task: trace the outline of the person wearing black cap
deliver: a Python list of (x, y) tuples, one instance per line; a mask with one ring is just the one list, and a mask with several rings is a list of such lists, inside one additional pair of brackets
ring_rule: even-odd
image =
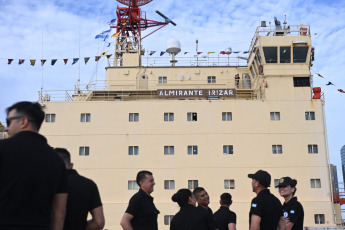
[(268, 188), (271, 182), (271, 178), (270, 174), (263, 170), (259, 170), (254, 174), (248, 174), (248, 177), (252, 179), (252, 185), (253, 191), (258, 195), (251, 201), (251, 207), (249, 216), (249, 220), (250, 230), (262, 229), (265, 230), (280, 230), (285, 229), (285, 221), (282, 215), (282, 206), (278, 198), (271, 194)]
[(297, 201), (297, 197), (294, 197), (295, 193), (297, 189), (296, 188), (297, 181), (294, 179), (289, 178), (291, 177), (284, 177), (279, 180), (279, 184), (275, 187), (277, 188), (278, 186), (279, 190), (278, 189), (279, 193), (283, 198), (284, 196), (285, 201), (283, 205), (283, 215), (285, 219), (286, 227), (287, 230), (303, 230), (304, 212), (303, 208), (300, 202)]

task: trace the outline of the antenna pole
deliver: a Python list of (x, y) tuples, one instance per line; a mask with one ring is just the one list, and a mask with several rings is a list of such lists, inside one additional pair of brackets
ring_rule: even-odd
[(197, 60), (197, 67), (198, 65), (198, 38), (196, 38), (196, 46)]

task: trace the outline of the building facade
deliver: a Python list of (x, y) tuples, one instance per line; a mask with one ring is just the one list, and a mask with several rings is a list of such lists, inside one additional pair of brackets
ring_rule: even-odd
[(234, 198), (231, 209), (237, 213), (239, 229), (248, 229), (250, 202), (255, 195), (252, 191), (251, 182), (247, 175), (261, 169), (268, 171), (272, 175), (271, 192), (282, 200), (274, 186), (281, 177), (288, 176), (297, 179), (297, 195), (305, 210), (305, 227), (335, 227), (338, 222), (332, 200), (331, 177), (329, 164), (323, 96), (313, 92), (312, 77), (310, 70), (313, 54), (309, 26), (299, 25), (291, 29), (272, 30), (265, 27), (258, 27), (253, 38), (246, 65), (242, 66), (210, 61), (206, 64), (194, 63), (187, 65), (143, 65), (140, 52), (122, 52), (120, 65), (107, 67), (107, 84), (103, 90), (78, 90), (70, 94), (70, 101), (55, 101), (50, 92), (41, 92), (40, 103), (45, 107), (46, 119), (41, 130), (53, 147), (66, 147), (71, 153), (75, 167), (81, 174), (93, 179), (98, 185), (104, 206), (106, 221), (106, 229), (120, 229), (119, 223), (131, 197), (138, 189), (134, 179), (139, 170), (149, 170), (153, 172), (156, 183), (152, 196), (160, 213), (158, 219), (160, 229), (169, 229), (170, 218), (180, 209), (170, 198), (180, 188), (192, 189), (200, 185), (207, 190), (211, 199), (210, 207), (215, 211), (219, 208), (219, 196), (224, 192), (230, 192)]

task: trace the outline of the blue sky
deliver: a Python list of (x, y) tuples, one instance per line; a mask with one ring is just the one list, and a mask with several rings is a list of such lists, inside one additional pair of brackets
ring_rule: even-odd
[[(176, 27), (169, 25), (156, 33), (143, 40), (143, 45), (146, 50), (154, 50), (158, 52), (166, 50), (166, 41), (170, 38), (176, 38), (181, 41), (182, 51), (195, 52), (195, 38), (199, 39), (199, 50), (204, 52), (213, 51), (218, 52), (230, 46), (235, 51), (247, 51), (255, 30), (261, 19), (272, 23), (275, 15), (282, 23), (286, 14), (288, 24), (293, 25), (305, 22), (311, 26), (312, 42), (315, 49), (315, 61), (311, 71), (314, 76), (313, 86), (320, 86), (325, 96), (330, 162), (338, 166), (338, 178), (342, 181), (339, 150), (345, 143), (344, 133), (345, 127), (345, 94), (338, 93), (337, 88), (345, 89), (345, 81), (342, 72), (345, 56), (345, 1), (336, 1), (266, 0), (261, 1), (245, 0), (235, 0), (231, 1), (217, 0), (210, 1), (202, 0), (156, 0), (142, 7), (147, 14), (147, 18), (159, 21), (163, 20), (153, 11), (159, 10), (177, 23)], [(18, 101), (25, 100), (38, 101), (38, 92), (42, 87), (46, 90), (73, 90), (75, 82), (80, 78), (82, 84), (87, 84), (91, 80), (104, 80), (107, 61), (104, 57), (98, 63), (94, 61), (93, 57), (107, 50), (103, 41), (94, 39), (95, 35), (109, 28), (107, 23), (115, 17), (116, 5), (122, 5), (114, 0), (71, 0), (20, 0), (12, 1), (0, 0), (0, 76), (1, 86), (0, 109), (0, 121), (4, 121), (6, 117), (4, 111), (6, 107)], [(48, 59), (46, 64), (42, 68), (37, 62), (35, 67), (29, 65), (29, 59)], [(86, 66), (81, 59), (76, 65), (71, 65), (71, 58), (92, 57)], [(49, 61), (54, 58), (58, 59), (56, 66), (51, 66)], [(19, 66), (17, 61), (22, 58), (26, 59), (24, 64)], [(9, 57), (15, 59), (11, 65), (6, 64)], [(63, 64), (62, 58), (69, 58), (68, 65)], [(325, 86), (328, 81), (333, 82), (337, 86)], [(325, 78), (318, 77), (315, 73), (321, 73)], [(113, 45), (108, 53), (113, 53)]]

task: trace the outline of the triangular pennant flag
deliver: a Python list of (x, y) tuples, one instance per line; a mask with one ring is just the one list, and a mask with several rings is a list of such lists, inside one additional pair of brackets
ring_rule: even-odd
[(188, 53), (189, 52), (184, 52), (184, 55)]
[(73, 62), (72, 65), (73, 65), (78, 62), (79, 58), (73, 58)]
[(30, 62), (31, 65), (34, 66), (35, 66), (36, 59), (35, 61), (35, 59), (31, 59)]
[(112, 19), (109, 23), (108, 21), (108, 24), (112, 24), (116, 22), (116, 19)]
[(206, 54), (211, 54), (216, 52), (209, 52)]
[(225, 54), (225, 51), (220, 51), (220, 54)]
[(101, 55), (99, 56), (103, 57), (107, 54), (109, 50), (108, 51), (101, 53)]
[(63, 59), (65, 66), (67, 64), (68, 60), (69, 59)]
[(325, 85), (329, 86), (330, 85), (335, 85), (331, 82), (329, 82)]
[(112, 55), (113, 54), (111, 54), (107, 55), (106, 56), (108, 60)]
[(24, 63), (25, 59), (19, 59), (18, 65), (19, 64), (20, 65)]
[(45, 64), (46, 60), (47, 59), (41, 59), (41, 66), (43, 66)]
[(241, 53), (238, 51), (233, 51), (233, 53)]
[(161, 50), (160, 56), (162, 56), (167, 52), (162, 51)]
[(111, 43), (107, 43), (109, 44), (105, 47), (110, 47)]
[(109, 33), (111, 30), (111, 29), (104, 31), (100, 34), (103, 34), (101, 35)]
[(204, 52), (197, 52), (197, 56), (198, 55)]
[(90, 57), (84, 57), (84, 61), (86, 65), (88, 61), (89, 61)]
[(8, 59), (8, 65), (12, 63), (13, 59)]
[(244, 51), (243, 54), (245, 54), (249, 53), (249, 51)]
[(95, 56), (95, 61), (100, 61), (98, 60), (102, 57), (98, 56)]
[(109, 35), (98, 34), (100, 35), (96, 35), (95, 38), (95, 39), (104, 38), (105, 39), (109, 37)]
[(111, 36), (112, 37), (118, 37), (120, 33), (120, 31), (116, 33)]
[(157, 51), (152, 51), (148, 54), (151, 56)]
[(51, 61), (51, 65), (54, 66), (54, 65), (57, 61), (57, 59), (52, 59)]
[(341, 89), (338, 89), (339, 92), (344, 93), (345, 93), (345, 91)]
[(320, 73), (316, 73), (319, 77), (324, 78)]

